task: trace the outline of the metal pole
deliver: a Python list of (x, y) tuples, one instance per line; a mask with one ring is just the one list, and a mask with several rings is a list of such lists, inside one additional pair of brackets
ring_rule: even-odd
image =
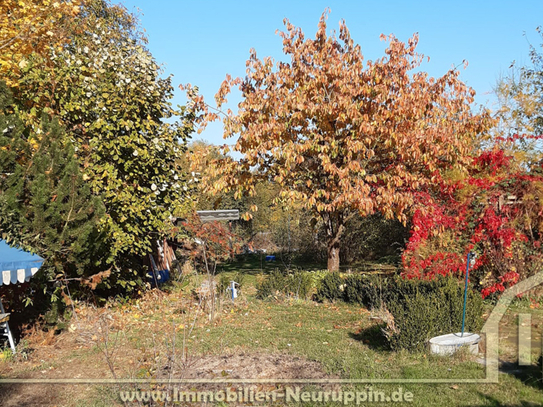
[[(13, 354), (15, 354), (16, 350), (14, 340), (11, 332), (9, 327), (8, 320), (4, 321), (6, 322), (0, 323), (0, 337), (3, 333), (6, 337), (7, 336), (9, 344)], [(0, 299), (0, 313), (5, 315), (5, 311), (2, 303)], [(2, 329), (5, 332), (1, 332)]]
[(471, 253), (469, 252), (468, 251), (467, 260), (466, 273), (465, 280), (465, 284), (464, 299), (463, 308), (462, 325), (461, 332), (461, 336), (462, 338), (464, 333), (465, 319), (466, 307), (467, 301), (468, 281), (469, 270), (470, 258)]

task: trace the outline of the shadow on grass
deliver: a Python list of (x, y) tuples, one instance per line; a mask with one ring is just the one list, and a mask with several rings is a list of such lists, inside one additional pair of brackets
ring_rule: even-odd
[(362, 330), (357, 333), (350, 332), (349, 335), (352, 339), (362, 342), (368, 346), (371, 349), (378, 351), (389, 351), (391, 350), (381, 330), (384, 324), (376, 324)]
[(515, 362), (508, 362), (502, 361), (499, 368), (501, 372), (511, 375), (521, 381), (526, 385), (534, 388), (539, 390), (543, 390), (543, 374), (541, 364), (541, 357), (537, 364), (533, 364), (529, 366), (520, 366)]
[(299, 258), (295, 258), (288, 260), (283, 258), (281, 253), (276, 253), (271, 255), (276, 259), (272, 261), (266, 261), (267, 253), (254, 253), (250, 254), (237, 255), (233, 261), (222, 263), (217, 268), (218, 273), (223, 272), (241, 272), (249, 274), (269, 274), (277, 269), (281, 270), (292, 269), (302, 269), (310, 271), (320, 270), (326, 267), (322, 264), (321, 264)]
[[(505, 407), (540, 407), (542, 403), (537, 403), (526, 401), (518, 401), (517, 403), (511, 404), (504, 404), (497, 399), (487, 394), (482, 393), (478, 392), (480, 396), (481, 397), (487, 400), (488, 404), (484, 404), (488, 406)], [(477, 404), (478, 407), (481, 404)]]
[(237, 273), (240, 273), (244, 275), (255, 276), (261, 274), (270, 274), (272, 270), (266, 270), (261, 272), (260, 270), (250, 270), (252, 269), (245, 270), (241, 270), (233, 268), (227, 267), (219, 269), (218, 269), (215, 274), (215, 275), (219, 276), (222, 274), (231, 274), (233, 275)]
[[(234, 260), (222, 263), (217, 268), (217, 273), (224, 272), (243, 272), (249, 274), (269, 274), (277, 269), (282, 270), (289, 270), (298, 269), (310, 271), (326, 270), (327, 264), (319, 261), (315, 258), (310, 256), (290, 253), (279, 253), (251, 253), (236, 255)], [(350, 271), (355, 272), (377, 272), (383, 274), (391, 275), (397, 272), (397, 265), (388, 263), (386, 258), (378, 261), (360, 261), (350, 264), (345, 264), (340, 267), (342, 272)], [(273, 256), (275, 260), (271, 261), (265, 260), (267, 256)]]

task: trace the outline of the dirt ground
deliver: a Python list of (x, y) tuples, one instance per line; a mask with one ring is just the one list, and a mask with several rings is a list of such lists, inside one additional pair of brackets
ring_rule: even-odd
[[(94, 333), (98, 318), (104, 319), (105, 315), (111, 320), (111, 326), (115, 326), (118, 316), (114, 314), (103, 314), (105, 310), (87, 311), (84, 318), (79, 318), (77, 330), (66, 330), (57, 335), (37, 330), (26, 338), (27, 345), (23, 354), (18, 354), (14, 360), (0, 361), (0, 378), (5, 379), (54, 380), (73, 379), (83, 380), (81, 384), (41, 383), (0, 383), (0, 406), (13, 407), (94, 405), (84, 402), (96, 396), (96, 384), (83, 382), (87, 379), (113, 379), (113, 371), (121, 378), (132, 377), (143, 378), (136, 372), (146, 365), (143, 360), (138, 360), (132, 367), (135, 349), (123, 350), (122, 346), (117, 346), (114, 364), (108, 366), (108, 359), (99, 344), (99, 340)], [(157, 379), (189, 380), (264, 379), (320, 379), (336, 377), (327, 375), (319, 363), (295, 356), (284, 354), (266, 354), (246, 351), (230, 352), (221, 356), (211, 354), (200, 356), (194, 355), (179, 362), (169, 364), (167, 359), (158, 359), (153, 363), (152, 376)], [(191, 385), (206, 390), (224, 387), (224, 383), (219, 384)], [(124, 385), (124, 390), (132, 385)]]
[[(191, 379), (211, 380), (215, 379), (266, 379), (270, 378), (285, 379), (316, 379), (333, 378), (324, 372), (318, 363), (289, 355), (270, 355), (251, 353), (240, 353), (240, 354), (217, 356), (207, 356), (193, 359), (180, 374), (172, 377), (174, 380)], [(9, 407), (52, 406), (70, 406), (75, 404), (78, 399), (85, 399), (92, 390), (92, 384), (64, 384), (17, 383), (13, 384), (0, 384), (1, 406)], [(43, 370), (35, 370), (17, 373), (17, 366), (2, 369), (2, 377), (6, 378), (33, 379), (64, 379), (81, 378), (98, 379), (111, 377), (107, 367), (104, 362), (94, 364), (81, 362), (76, 359), (65, 359), (63, 354), (67, 353), (57, 346), (53, 346), (49, 349), (42, 349), (34, 354), (31, 359), (35, 357), (49, 357), (52, 362), (62, 361), (61, 366)], [(211, 390), (215, 388), (223, 388), (224, 384), (204, 384), (192, 385), (200, 389)], [(31, 360), (23, 363), (33, 363)]]

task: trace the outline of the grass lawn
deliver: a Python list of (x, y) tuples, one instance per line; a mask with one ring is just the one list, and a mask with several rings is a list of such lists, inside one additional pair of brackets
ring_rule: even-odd
[[(528, 302), (518, 301), (508, 312), (501, 327), (500, 356), (505, 366), (497, 384), (468, 384), (454, 383), (455, 379), (484, 378), (484, 368), (473, 355), (461, 353), (453, 357), (440, 357), (424, 353), (395, 352), (388, 349), (380, 331), (380, 320), (364, 308), (344, 303), (324, 304), (293, 299), (264, 301), (255, 299), (255, 283), (261, 276), (251, 275), (246, 280), (242, 295), (233, 303), (225, 298), (216, 304), (213, 319), (209, 319), (210, 304), (198, 303), (190, 292), (206, 277), (194, 277), (191, 285), (172, 284), (168, 293), (150, 292), (137, 300), (113, 303), (108, 308), (96, 309), (80, 304), (70, 329), (55, 336), (38, 330), (26, 339), (27, 345), (16, 358), (5, 358), (0, 364), (1, 378), (59, 379), (64, 378), (199, 379), (219, 379), (227, 381), (219, 387), (239, 386), (234, 380), (259, 378), (294, 380), (306, 378), (322, 381), (330, 379), (449, 379), (449, 384), (359, 384), (342, 385), (342, 390), (395, 392), (398, 388), (413, 394), (412, 406), (543, 406), (542, 368), (535, 365), (517, 367), (514, 335), (517, 313), (533, 314), (534, 343), (540, 343), (540, 329), (543, 325), (543, 311)], [(91, 384), (72, 385), (2, 385), (3, 405), (25, 405), (21, 401), (32, 401), (41, 394), (51, 397), (51, 406), (99, 406), (120, 405), (119, 390), (132, 390), (134, 385)], [(304, 384), (306, 389), (338, 389), (338, 385), (321, 383), (312, 385)], [(258, 385), (258, 389), (269, 390), (283, 387), (289, 384), (266, 383)], [(337, 403), (304, 402), (304, 406), (341, 405)], [(194, 384), (178, 385), (186, 389), (200, 388)], [(539, 347), (534, 346), (534, 361), (539, 357)]]

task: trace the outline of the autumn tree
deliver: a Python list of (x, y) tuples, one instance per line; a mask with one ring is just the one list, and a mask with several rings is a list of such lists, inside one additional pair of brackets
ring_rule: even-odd
[[(162, 69), (146, 47), (146, 39), (137, 18), (123, 7), (104, 0), (87, 0), (80, 2), (76, 13), (57, 16), (56, 8), (64, 9), (68, 2), (33, 2), (47, 8), (56, 28), (65, 35), (57, 41), (47, 43), (48, 33), (42, 31), (30, 44), (42, 44), (41, 49), (21, 48), (16, 75), (1, 74), (0, 80), (9, 83), (5, 93), (12, 95), (4, 116), (16, 118), (22, 131), (13, 132), (9, 127), (1, 128), (0, 221), (5, 238), (11, 242), (31, 247), (66, 272), (64, 277), (79, 278), (83, 269), (112, 270), (105, 286), (129, 289), (141, 281), (141, 259), (152, 251), (157, 240), (175, 231), (171, 218), (182, 208), (187, 196), (184, 173), (179, 161), (192, 128), (192, 113), (173, 109), (171, 103), (173, 92), (171, 77), (164, 76)], [(9, 37), (8, 24), (0, 27), (3, 37)], [(14, 169), (26, 176), (17, 183)], [(23, 8), (25, 0), (16, 3)]]
[(501, 148), (506, 148), (508, 153), (512, 158), (511, 165), (516, 165), (525, 168), (540, 168), (543, 161), (543, 142), (539, 136), (543, 135), (543, 33), (540, 26), (537, 30), (541, 42), (536, 46), (530, 44), (529, 63), (524, 66), (517, 66), (513, 63), (508, 74), (499, 79), (494, 89), (498, 103), (496, 114), (499, 121), (494, 131), (496, 138), (515, 139), (513, 143), (502, 144)]
[(25, 58), (33, 53), (47, 54), (49, 48), (62, 44), (66, 39), (65, 20), (73, 17), (79, 13), (80, 0), (69, 1), (61, 0), (3, 0), (0, 4), (0, 51), (0, 77), (7, 76), (6, 81), (10, 86), (17, 86), (19, 73), (26, 65)]
[[(153, 241), (172, 226), (170, 219), (185, 199), (184, 178), (177, 161), (184, 151), (184, 142), (192, 130), (190, 115), (185, 115), (173, 109), (170, 101), (173, 96), (171, 77), (162, 77), (162, 70), (145, 46), (146, 40), (137, 19), (123, 7), (103, 0), (87, 0), (74, 21), (67, 25), (71, 29), (70, 41), (65, 43), (61, 49), (49, 49), (51, 63), (44, 64), (42, 55), (31, 54), (22, 72), (20, 82), (14, 94), (19, 106), (19, 114), (31, 128), (35, 128), (43, 113), (56, 116), (65, 128), (76, 149), (86, 181), (95, 195), (101, 197), (107, 211), (101, 221), (102, 229), (108, 232), (111, 243), (112, 259), (129, 255), (144, 256), (152, 249)], [(29, 134), (39, 144), (40, 134), (34, 131)]]
[(417, 210), (412, 219), (413, 226), (407, 246), (402, 255), (404, 277), (411, 278), (431, 279), (437, 275), (454, 275), (464, 279), (468, 252), (477, 253), (476, 262), (470, 269), (470, 277), (484, 297), (499, 292), (540, 271), (543, 264), (543, 254), (541, 250), (543, 223), (543, 179), (541, 168), (527, 168), (519, 163), (513, 154), (510, 144), (517, 143), (520, 135), (497, 140), (493, 145), (473, 157), (473, 165), (467, 175), (456, 174), (454, 183), (440, 183), (440, 193), (432, 196), (423, 193), (418, 197), (425, 205), (425, 211)]
[(186, 87), (195, 107), (202, 110), (201, 124), (224, 117), (225, 138), (238, 137), (233, 150), (244, 155), (240, 160), (226, 159), (215, 162), (215, 171), (224, 175), (210, 189), (233, 189), (239, 194), (254, 194), (256, 181), (261, 178), (271, 180), (279, 186), (279, 199), (300, 203), (327, 227), (328, 270), (338, 270), (341, 239), (347, 221), (355, 212), (365, 216), (379, 212), (387, 218), (396, 218), (405, 222), (413, 204), (415, 191), (430, 188), (444, 169), (456, 168), (463, 169), (468, 163), (467, 155), (476, 136), (487, 128), (489, 120), (486, 113), (474, 114), (471, 106), (475, 92), (460, 80), (458, 70), (452, 69), (437, 79), (418, 69), (424, 57), (416, 52), (418, 38), (416, 34), (405, 44), (391, 35), (385, 57), (364, 63), (360, 46), (354, 43), (344, 22), (340, 23), (339, 37), (327, 35), (326, 12), (321, 17), (315, 39), (306, 39), (302, 31), (285, 19), (286, 31), (279, 33), (283, 40), (283, 51), (290, 61), (275, 63), (271, 58), (258, 59), (255, 49), (251, 51), (245, 79), (227, 77), (216, 96), (218, 110), (224, 106), (228, 93), (238, 85), (242, 95), (237, 114), (228, 110), (222, 114), (210, 108), (191, 86)]
[(498, 100), (497, 114), (501, 121), (499, 130), (507, 135), (525, 133), (543, 133), (543, 34), (542, 27), (538, 27), (537, 31), (540, 37), (541, 43), (536, 46), (530, 44), (530, 62), (525, 66), (517, 66), (513, 63), (508, 74), (499, 79), (494, 90)]
[[(265, 192), (254, 197), (242, 196), (235, 197), (235, 192), (231, 190), (217, 191), (210, 191), (205, 185), (220, 181), (221, 174), (217, 174), (210, 168), (210, 164), (226, 158), (220, 147), (209, 143), (203, 140), (194, 140), (189, 143), (181, 161), (181, 167), (190, 169), (190, 175), (187, 185), (192, 203), (192, 210), (199, 210), (237, 209), (242, 213), (248, 212), (250, 206), (258, 203), (260, 208), (270, 207), (271, 199), (266, 199), (271, 192), (268, 185), (261, 185), (259, 190)], [(260, 231), (268, 225), (264, 211), (259, 211), (252, 219), (236, 222), (237, 232), (244, 236), (248, 241), (251, 237), (254, 230)], [(204, 184), (200, 181), (204, 179)]]

